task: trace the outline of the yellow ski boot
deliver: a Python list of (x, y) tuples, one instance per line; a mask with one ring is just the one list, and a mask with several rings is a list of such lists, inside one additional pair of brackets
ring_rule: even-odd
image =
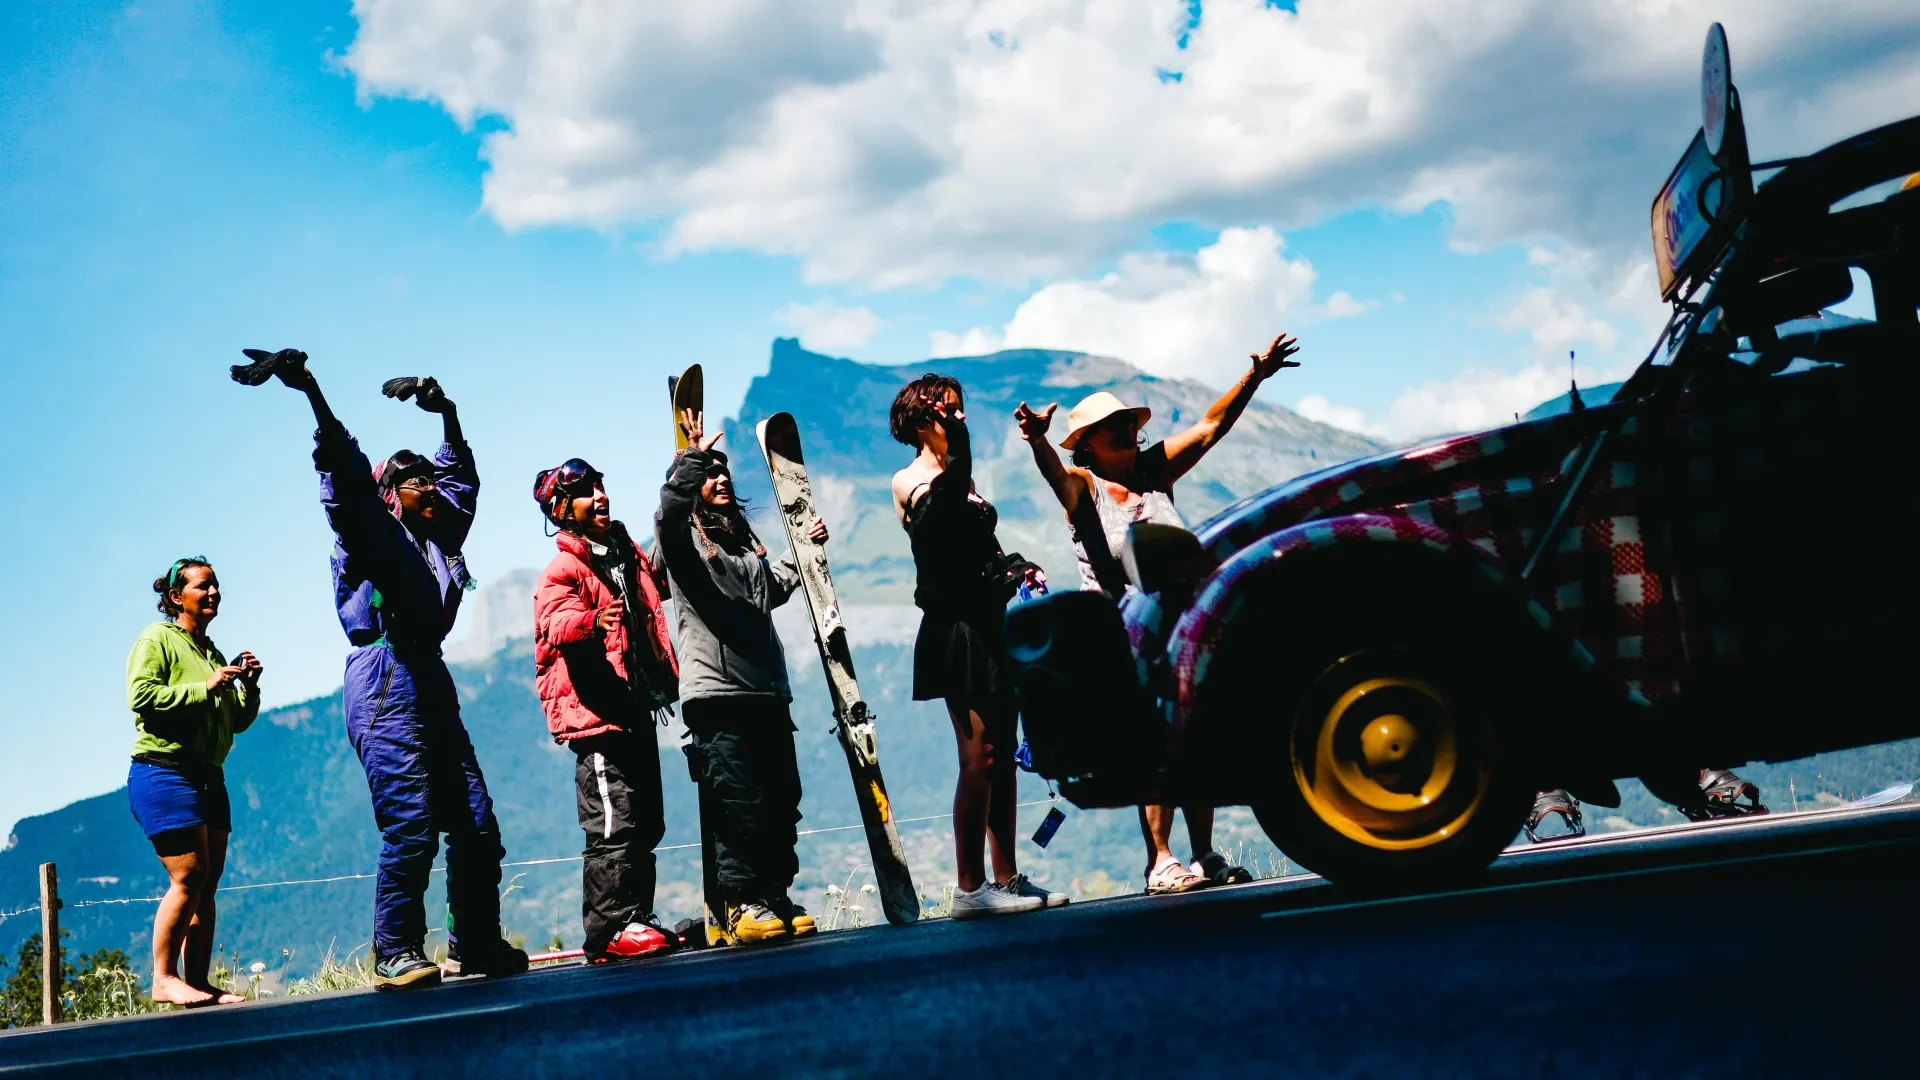
[(802, 907), (791, 900), (783, 897), (773, 905), (783, 919), (791, 935), (796, 938), (813, 935), (817, 930), (815, 919)]
[(732, 915), (731, 936), (739, 945), (754, 945), (789, 939), (790, 932), (786, 922), (768, 905), (759, 901), (748, 901), (735, 908)]

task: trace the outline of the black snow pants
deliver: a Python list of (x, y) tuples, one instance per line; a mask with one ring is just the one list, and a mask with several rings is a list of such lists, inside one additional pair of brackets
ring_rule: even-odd
[(793, 736), (794, 730), (787, 704), (769, 695), (693, 699), (682, 702), (682, 714), (693, 740), (686, 748), (693, 777), (703, 788), (712, 817), (704, 824), (713, 833), (717, 882), (727, 902), (770, 901), (785, 897), (798, 871), (796, 848), (801, 790)]
[(575, 740), (569, 744), (578, 757), (576, 773), (577, 804), (585, 841), (583, 856), (583, 889), (584, 951), (590, 959), (603, 955), (609, 943), (629, 922), (652, 913), (656, 886), (656, 858), (654, 852), (665, 831), (658, 746), (651, 725), (636, 732), (617, 731)]

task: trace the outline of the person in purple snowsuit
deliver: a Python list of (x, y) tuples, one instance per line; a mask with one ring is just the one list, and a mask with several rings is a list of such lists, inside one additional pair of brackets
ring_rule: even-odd
[(449, 919), (448, 974), (511, 975), (526, 970), (526, 953), (500, 940), (498, 884), (504, 851), (492, 801), (460, 713), (456, 690), (440, 653), (470, 579), (460, 551), (473, 519), (479, 479), (453, 403), (433, 379), (402, 378), (386, 382), (382, 392), (443, 417), (445, 442), (431, 460), (402, 449), (375, 467), (330, 409), (298, 350), (247, 351), (254, 364), (234, 367), (234, 380), (256, 386), (272, 376), (307, 395), (318, 423), (313, 458), (321, 479), (321, 502), (336, 538), (331, 561), (337, 614), (351, 644), (343, 690), (347, 732), (365, 770), (383, 843), (376, 880), (373, 936), (376, 988), (406, 988), (436, 985), (442, 970), (425, 958), (425, 894), (439, 834), (446, 834)]

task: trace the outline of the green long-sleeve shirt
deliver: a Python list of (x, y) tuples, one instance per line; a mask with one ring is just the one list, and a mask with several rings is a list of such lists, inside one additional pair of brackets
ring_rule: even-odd
[(251, 726), (259, 711), (259, 693), (236, 678), (218, 691), (208, 692), (206, 682), (227, 660), (211, 642), (203, 655), (189, 633), (171, 622), (155, 622), (143, 630), (129, 655), (127, 674), (128, 696), (137, 732), (132, 754), (158, 753), (209, 766), (222, 766), (236, 734)]

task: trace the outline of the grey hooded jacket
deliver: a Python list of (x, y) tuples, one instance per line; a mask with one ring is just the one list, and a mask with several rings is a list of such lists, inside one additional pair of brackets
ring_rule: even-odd
[(717, 457), (713, 452), (688, 449), (677, 456), (669, 472), (655, 519), (657, 549), (669, 575), (678, 631), (681, 700), (745, 696), (773, 696), (786, 703), (792, 699), (783, 648), (772, 621), (771, 610), (785, 603), (801, 582), (790, 551), (774, 562), (756, 554), (752, 547), (731, 551), (715, 536), (717, 554), (711, 553), (692, 522), (708, 467)]

